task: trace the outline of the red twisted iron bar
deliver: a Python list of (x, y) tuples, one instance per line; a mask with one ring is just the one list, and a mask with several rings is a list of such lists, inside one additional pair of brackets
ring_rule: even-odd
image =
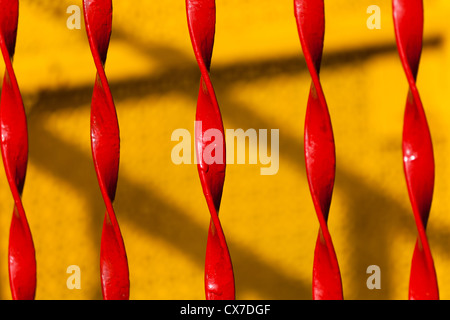
[(434, 159), (432, 141), (425, 114), (416, 84), (417, 75), (422, 48), (423, 30), (423, 0), (393, 0), (393, 14), (397, 46), (400, 57), (409, 85), (409, 89), (404, 116), (403, 139), (403, 162), (408, 191), (418, 232), (418, 236), (412, 260), (409, 289), (409, 299), (439, 299), (438, 287), (434, 264), (426, 233), (426, 227), (429, 216), (433, 194), (434, 184)]
[[(194, 52), (201, 74), (200, 86), (197, 105), (196, 114), (195, 141), (199, 175), (202, 187), (211, 216), (207, 243), (205, 263), (205, 292), (207, 300), (235, 300), (235, 288), (232, 264), (226, 241), (218, 215), (222, 195), (226, 164), (224, 131), (221, 114), (209, 74), (215, 33), (215, 0), (186, 0), (186, 8), (189, 32)], [(204, 151), (210, 144), (223, 150), (222, 155), (215, 154), (220, 159), (211, 163), (204, 156)], [(222, 141), (209, 141), (213, 138), (204, 133), (212, 130), (217, 131), (216, 140), (220, 136)]]
[(325, 24), (323, 0), (294, 0), (294, 8), (300, 40), (307, 66), (312, 79), (305, 120), (304, 146), (306, 169), (310, 190), (320, 227), (315, 249), (313, 269), (313, 300), (343, 300), (341, 277), (338, 263), (327, 224), (335, 177), (335, 148), (330, 116), (319, 78), (320, 66), (322, 58)]
[(0, 106), (1, 140), (1, 151), (7, 178), (14, 200), (14, 210), (10, 227), (9, 244), (9, 274), (12, 296), (13, 300), (31, 300), (35, 298), (36, 284), (36, 265), (34, 244), (21, 199), (26, 175), (28, 156), (28, 142), (27, 121), (22, 99), (12, 64), (15, 49), (18, 21), (18, 13), (19, 5), (18, 0), (0, 0), (0, 45), (6, 68), (3, 83)]
[(120, 143), (118, 120), (113, 99), (108, 83), (104, 68), (111, 34), (112, 16), (112, 0), (83, 0), (84, 13), (87, 35), (97, 71), (91, 106), (91, 148), (96, 172), (103, 199), (106, 206), (101, 242), (100, 263), (103, 299), (108, 300), (129, 300), (129, 273), (126, 253), (118, 222), (115, 215), (112, 203), (115, 197), (118, 176)]

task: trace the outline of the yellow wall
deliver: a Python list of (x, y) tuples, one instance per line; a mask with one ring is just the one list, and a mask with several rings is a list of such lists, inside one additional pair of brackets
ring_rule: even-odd
[[(113, 32), (106, 68), (118, 112), (121, 134), (121, 162), (115, 207), (127, 250), (130, 269), (131, 299), (204, 299), (203, 266), (209, 216), (195, 165), (174, 165), (171, 160), (171, 133), (178, 128), (193, 130), (199, 76), (188, 35), (184, 1), (116, 1), (114, 5)], [(220, 216), (234, 264), (238, 299), (311, 299), (312, 260), (318, 225), (306, 180), (303, 156), (303, 125), (310, 80), (302, 55), (294, 18), (292, 1), (217, 0), (216, 38), (211, 73), (226, 129), (280, 129), (280, 165), (278, 175), (260, 176), (260, 165), (228, 165)], [(396, 51), (390, 0), (342, 0), (326, 2), (326, 35), (321, 79), (330, 110), (336, 139), (337, 173), (329, 224), (341, 270), (345, 299), (407, 299), (409, 270), (416, 237), (416, 232), (403, 175), (401, 148), (402, 119), (407, 90), (407, 83)], [(38, 270), (36, 299), (101, 299), (99, 271), (99, 247), (104, 208), (92, 164), (89, 135), (89, 110), (95, 71), (83, 24), (81, 30), (68, 30), (66, 8), (72, 4), (83, 6), (80, 0), (22, 0), (14, 65), (28, 115), (30, 147), (28, 171), (23, 198), (35, 244)], [(441, 298), (450, 299), (450, 196), (450, 130), (450, 95), (448, 0), (425, 0), (425, 45), (419, 70), (418, 85), (429, 122), (435, 148), (436, 170), (435, 194), (428, 227), (428, 233), (439, 282)], [(0, 174), (0, 299), (10, 299), (7, 265), (8, 235), (13, 203), (5, 176)], [(366, 28), (367, 7), (373, 3), (381, 7), (381, 31)], [(81, 290), (68, 290), (66, 267), (74, 264), (81, 267)], [(368, 290), (366, 268), (373, 264), (381, 267), (381, 290)]]

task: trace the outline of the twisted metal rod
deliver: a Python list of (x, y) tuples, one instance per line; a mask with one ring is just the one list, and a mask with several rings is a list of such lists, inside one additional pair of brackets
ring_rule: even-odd
[(21, 199), (26, 175), (28, 156), (28, 137), (26, 116), (21, 95), (12, 64), (15, 49), (18, 21), (18, 13), (19, 5), (18, 0), (0, 0), (0, 45), (2, 54), (6, 67), (3, 83), (0, 106), (1, 142), (1, 152), (8, 182), (14, 201), (14, 210), (10, 227), (9, 244), (9, 275), (12, 298), (16, 300), (31, 300), (35, 298), (36, 284), (36, 265), (34, 244)]
[(426, 233), (426, 227), (428, 220), (433, 196), (435, 168), (432, 141), (424, 110), (416, 84), (418, 70), (422, 48), (423, 30), (423, 0), (393, 0), (393, 15), (397, 47), (399, 54), (409, 86), (404, 116), (403, 139), (402, 145), (404, 170), (409, 196), (418, 232), (418, 236), (412, 260), (409, 289), (409, 299), (415, 300), (430, 299), (439, 299), (438, 287), (434, 264)]
[(118, 121), (113, 99), (108, 83), (104, 68), (111, 34), (112, 16), (112, 0), (83, 0), (84, 13), (87, 35), (97, 72), (91, 106), (91, 147), (95, 169), (104, 202), (106, 206), (101, 242), (100, 261), (102, 292), (104, 300), (129, 300), (129, 273), (126, 252), (119, 226), (112, 204), (115, 197), (118, 176), (119, 162), (120, 142)]
[[(200, 86), (197, 105), (196, 114), (195, 141), (199, 175), (203, 191), (211, 217), (208, 234), (205, 263), (205, 291), (207, 300), (226, 300), (235, 299), (235, 288), (232, 264), (226, 241), (218, 215), (221, 200), (224, 181), (226, 164), (224, 130), (220, 111), (209, 74), (211, 62), (215, 30), (215, 0), (186, 0), (186, 8), (189, 32), (194, 52), (201, 74)], [(215, 161), (212, 162), (204, 157), (205, 151), (211, 144), (216, 148)], [(208, 132), (216, 132), (215, 139), (221, 139), (212, 141), (213, 137), (208, 137)]]
[(304, 139), (304, 148), (307, 177), (312, 198), (320, 226), (315, 249), (313, 268), (313, 300), (338, 300), (343, 299), (342, 286), (339, 267), (332, 240), (327, 224), (335, 177), (335, 146), (331, 121), (325, 97), (321, 85), (319, 75), (322, 57), (325, 26), (324, 7), (324, 0), (294, 0), (294, 9), (300, 41), (308, 69), (312, 79), (306, 113)]

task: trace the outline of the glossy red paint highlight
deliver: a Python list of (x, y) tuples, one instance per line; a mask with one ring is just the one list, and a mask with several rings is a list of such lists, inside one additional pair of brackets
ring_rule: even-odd
[[(186, 8), (189, 32), (194, 52), (201, 74), (200, 86), (196, 112), (196, 121), (201, 121), (201, 128), (197, 126), (195, 132), (195, 141), (199, 175), (203, 191), (211, 217), (208, 235), (205, 262), (205, 292), (207, 300), (228, 300), (235, 299), (235, 289), (234, 276), (231, 259), (225, 238), (218, 215), (221, 200), (225, 174), (226, 162), (224, 132), (221, 114), (211, 80), (209, 76), (215, 32), (215, 0), (186, 0)], [(212, 143), (223, 146), (223, 152), (220, 160), (210, 164), (206, 163), (203, 156), (205, 148)], [(214, 142), (207, 139), (204, 134), (208, 129), (215, 129), (220, 131), (222, 141)]]
[(418, 232), (418, 237), (412, 259), (409, 292), (409, 300), (439, 299), (438, 285), (432, 256), (426, 234), (426, 227), (429, 216), (432, 201), (434, 185), (434, 159), (432, 141), (424, 110), (416, 84), (418, 70), (422, 48), (423, 30), (423, 5), (422, 0), (393, 0), (393, 16), (397, 46), (401, 61), (408, 81), (409, 87), (404, 117), (403, 138), (403, 155), (404, 171), (411, 204)]
[(294, 10), (298, 31), (303, 52), (312, 80), (305, 118), (304, 145), (305, 160), (307, 177), (312, 198), (320, 226), (314, 254), (313, 273), (313, 300), (339, 300), (343, 299), (342, 285), (339, 267), (332, 240), (327, 224), (335, 177), (335, 146), (331, 121), (325, 97), (321, 85), (319, 75), (323, 49), (325, 27), (324, 4), (323, 0), (294, 0)]
[(32, 237), (21, 198), (26, 175), (28, 156), (28, 142), (27, 121), (22, 99), (12, 64), (15, 48), (18, 20), (18, 14), (19, 4), (17, 0), (0, 0), (0, 46), (6, 69), (3, 81), (0, 106), (1, 140), (1, 152), (8, 182), (14, 201), (14, 207), (10, 229), (9, 244), (9, 275), (12, 298), (16, 300), (31, 300), (35, 298), (36, 284), (36, 268), (35, 251)]
[(84, 16), (89, 43), (97, 71), (91, 106), (91, 148), (98, 181), (106, 208), (101, 241), (100, 262), (102, 292), (104, 300), (129, 300), (129, 271), (125, 247), (113, 206), (115, 196), (118, 177), (120, 146), (119, 125), (112, 95), (108, 83), (104, 68), (110, 39), (112, 22), (112, 0), (83, 0)]

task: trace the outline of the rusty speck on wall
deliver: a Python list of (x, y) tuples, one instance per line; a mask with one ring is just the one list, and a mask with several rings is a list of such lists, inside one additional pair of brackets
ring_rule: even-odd
[[(447, 160), (450, 150), (448, 95), (450, 87), (449, 2), (444, 0), (344, 1), (302, 0), (271, 2), (228, 0), (181, 1), (47, 0), (0, 0), (0, 42), (3, 58), (0, 72), (4, 75), (0, 108), (2, 158), (6, 173), (0, 179), (0, 299), (342, 299), (448, 299), (450, 295), (450, 258), (447, 248), (450, 241), (450, 165)], [(200, 123), (194, 135), (186, 135), (196, 147), (196, 161), (173, 161), (173, 133), (193, 125)], [(273, 174), (261, 174), (260, 167), (270, 157), (277, 164)], [(227, 163), (226, 152), (242, 155), (240, 147), (247, 153), (236, 163)], [(236, 133), (237, 144), (225, 137), (227, 132)], [(267, 129), (277, 134), (267, 140)], [(67, 273), (71, 266), (77, 266), (74, 274)], [(179, 160), (192, 155), (177, 154)]]

